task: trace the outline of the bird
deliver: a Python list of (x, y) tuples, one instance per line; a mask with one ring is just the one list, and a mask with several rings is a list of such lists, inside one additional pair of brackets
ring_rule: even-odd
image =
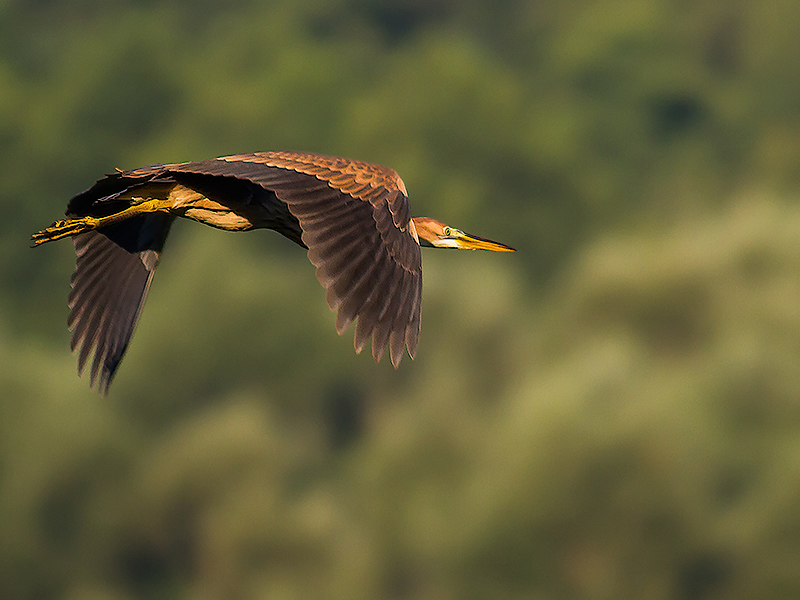
[(372, 355), (377, 364), (388, 346), (392, 365), (397, 368), (406, 350), (413, 360), (420, 332), (422, 282), (421, 247), (515, 252), (513, 247), (463, 232), (430, 217), (411, 217), (406, 185), (393, 169), (368, 162), (307, 152), (280, 151), (239, 154), (206, 160), (156, 165), (110, 173), (69, 201), (64, 218), (31, 236), (32, 247), (67, 237), (73, 240), (77, 260), (69, 296), (68, 328), (72, 332), (71, 351), (77, 352), (79, 377), (91, 359), (90, 388), (97, 382), (99, 393), (105, 396), (128, 346), (140, 316), (171, 225), (176, 218), (187, 218), (228, 232), (270, 228), (306, 249), (330, 308), (336, 312), (335, 326), (340, 335), (355, 321), (354, 348), (359, 354), (372, 338)]

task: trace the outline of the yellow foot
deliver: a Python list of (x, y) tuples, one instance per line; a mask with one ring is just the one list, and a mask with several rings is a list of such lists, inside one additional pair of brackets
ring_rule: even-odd
[(39, 245), (66, 237), (76, 235), (91, 230), (95, 229), (99, 226), (100, 219), (89, 216), (76, 219), (55, 221), (51, 226), (32, 235), (31, 239), (33, 243), (31, 247), (35, 247)]

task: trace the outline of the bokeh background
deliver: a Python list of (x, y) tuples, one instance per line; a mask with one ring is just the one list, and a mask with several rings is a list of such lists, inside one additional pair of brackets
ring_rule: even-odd
[[(800, 597), (800, 35), (800, 3), (777, 0), (231, 0), (1, 0), (0, 16), (0, 597), (12, 599), (509, 599), (780, 599)], [(28, 236), (60, 216), (69, 198), (112, 169), (280, 148), (363, 158), (395, 167), (408, 185), (414, 211), (517, 247), (517, 255), (426, 250), (422, 335), (417, 358), (395, 370), (352, 351), (352, 331), (340, 338), (305, 253), (271, 231), (231, 234), (183, 221), (173, 231), (136, 335), (107, 398), (99, 398), (76, 373), (65, 323), (73, 250), (67, 241), (30, 251)]]

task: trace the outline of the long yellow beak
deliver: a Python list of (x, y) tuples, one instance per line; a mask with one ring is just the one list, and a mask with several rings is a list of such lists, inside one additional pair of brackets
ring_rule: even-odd
[(469, 234), (465, 234), (457, 239), (458, 248), (462, 249), (483, 250), (499, 252), (513, 252), (517, 251), (513, 248), (504, 244)]

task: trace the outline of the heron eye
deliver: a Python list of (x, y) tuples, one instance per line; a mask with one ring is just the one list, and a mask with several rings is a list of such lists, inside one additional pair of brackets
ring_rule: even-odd
[(452, 232), (452, 230), (449, 226), (445, 226), (443, 230), (443, 235), (447, 237), (451, 236)]

